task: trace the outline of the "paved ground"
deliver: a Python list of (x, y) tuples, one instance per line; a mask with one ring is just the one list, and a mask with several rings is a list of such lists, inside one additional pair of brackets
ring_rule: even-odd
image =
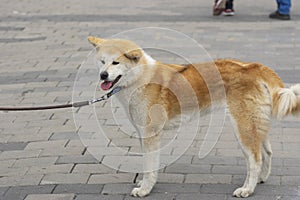
[[(0, 10), (0, 105), (24, 105), (66, 103), (72, 99), (73, 85), (77, 71), (91, 49), (85, 38), (90, 34), (107, 37), (125, 30), (147, 26), (154, 26), (170, 28), (184, 33), (201, 43), (213, 58), (229, 57), (249, 61), (261, 62), (274, 68), (287, 84), (300, 82), (300, 27), (300, 2), (293, 0), (292, 21), (285, 22), (269, 20), (266, 15), (275, 9), (275, 3), (271, 0), (261, 0), (257, 2), (246, 0), (236, 2), (236, 16), (229, 18), (211, 16), (211, 1), (174, 1), (158, 0), (148, 1), (120, 0), (103, 1), (91, 0), (86, 1), (72, 0), (35, 1), (29, 0), (15, 1), (2, 0)], [(0, 200), (35, 200), (40, 199), (61, 200), (132, 199), (128, 194), (133, 187), (134, 174), (108, 168), (91, 156), (79, 139), (71, 110), (15, 113), (0, 113)], [(152, 193), (147, 199), (232, 199), (231, 194), (235, 187), (242, 184), (245, 177), (246, 167), (230, 125), (227, 124), (216, 146), (205, 159), (199, 160), (197, 155), (199, 146), (194, 145), (175, 163), (161, 170), (159, 180)], [(272, 175), (266, 183), (258, 186), (252, 199), (274, 199), (281, 200), (300, 199), (300, 128), (299, 119), (289, 118), (279, 122), (274, 121), (271, 132), (271, 140), (274, 153)], [(113, 125), (102, 115), (97, 119), (107, 129), (111, 137), (124, 142), (124, 147), (129, 151), (134, 148), (128, 140), (122, 140), (121, 130)], [(91, 144), (95, 143), (95, 138), (88, 134), (85, 140)], [(103, 151), (109, 144), (101, 144), (98, 151)], [(106, 148), (107, 156), (115, 153)], [(202, 124), (203, 130), (208, 125)]]

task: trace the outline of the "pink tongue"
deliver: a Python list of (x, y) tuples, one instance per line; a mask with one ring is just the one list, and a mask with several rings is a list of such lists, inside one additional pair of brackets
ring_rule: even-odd
[(112, 82), (110, 81), (106, 81), (102, 83), (101, 86), (102, 90), (107, 90), (111, 88), (112, 86)]

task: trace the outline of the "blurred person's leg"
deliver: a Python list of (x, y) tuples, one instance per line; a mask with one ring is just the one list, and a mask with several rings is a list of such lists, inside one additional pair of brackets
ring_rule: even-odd
[(233, 4), (233, 0), (227, 0), (226, 3), (225, 9), (223, 13), (223, 15), (228, 16), (233, 16), (235, 14), (234, 11)]
[(224, 10), (225, 8), (226, 0), (215, 0), (215, 3), (213, 9), (213, 15), (216, 16), (220, 15)]
[(278, 7), (277, 11), (274, 12), (269, 15), (270, 18), (275, 19), (286, 20), (290, 20), (290, 12), (291, 4), (291, 0), (276, 0), (277, 2)]
[(291, 0), (277, 0), (278, 8), (278, 12), (281, 14), (289, 15), (290, 13), (291, 4)]

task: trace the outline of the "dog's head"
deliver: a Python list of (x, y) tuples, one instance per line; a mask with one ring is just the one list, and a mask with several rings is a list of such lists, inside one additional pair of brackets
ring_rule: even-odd
[(91, 36), (87, 38), (91, 44), (96, 47), (97, 51), (97, 62), (100, 62), (103, 66), (100, 71), (100, 78), (102, 82), (101, 85), (101, 89), (105, 90), (109, 90), (117, 86), (126, 87), (130, 85), (136, 81), (141, 75), (143, 69), (142, 68), (143, 65), (149, 64), (149, 62), (153, 62), (149, 56), (145, 54), (141, 48), (131, 41), (118, 39), (103, 39)]

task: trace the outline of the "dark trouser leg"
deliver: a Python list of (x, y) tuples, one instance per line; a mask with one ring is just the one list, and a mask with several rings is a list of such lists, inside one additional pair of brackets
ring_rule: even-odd
[(233, 0), (227, 0), (226, 3), (226, 5), (225, 9), (233, 9)]

